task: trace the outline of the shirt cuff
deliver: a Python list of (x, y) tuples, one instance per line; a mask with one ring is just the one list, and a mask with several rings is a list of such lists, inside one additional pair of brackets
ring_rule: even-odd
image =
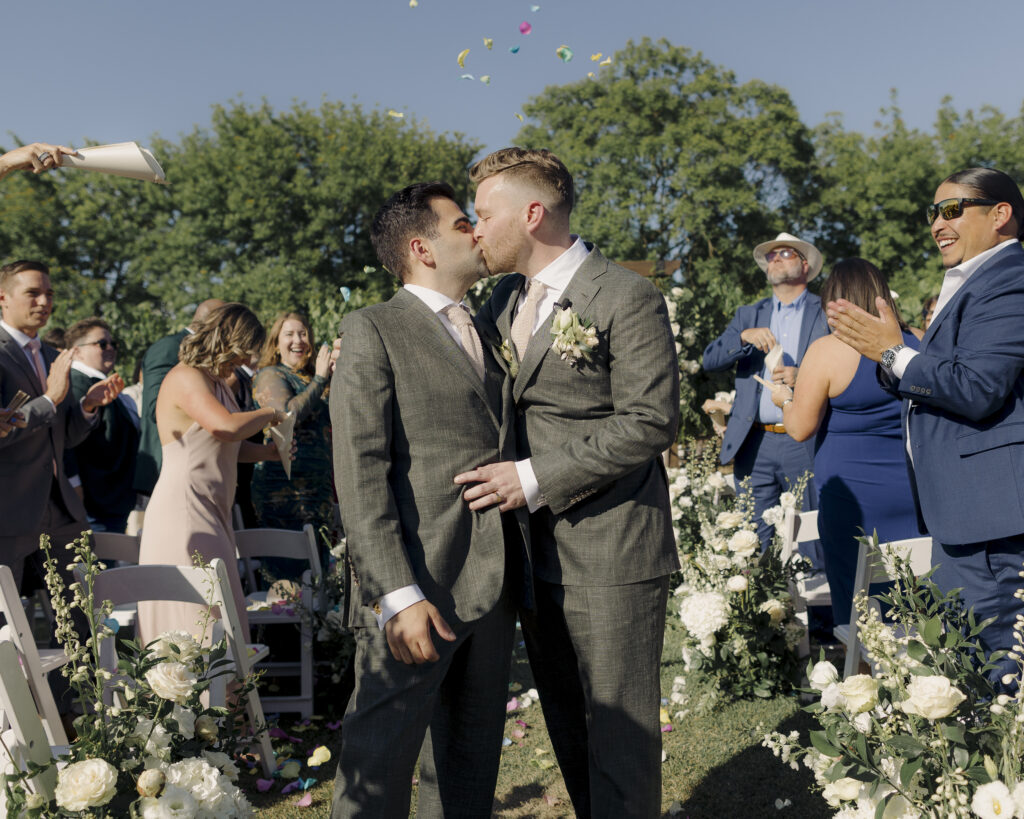
[(426, 599), (418, 584), (412, 584), (388, 593), (381, 597), (373, 609), (379, 629), (383, 630), (387, 621), (403, 610), (418, 602)]
[(534, 512), (547, 505), (547, 501), (542, 494), (529, 458), (514, 463), (516, 468), (521, 487), (523, 491), (529, 512)]
[(72, 488), (76, 488), (82, 486), (82, 481), (80, 475), (75, 474), (68, 478), (70, 484)]
[(54, 410), (56, 413), (56, 406), (53, 401), (48, 395), (44, 394), (44, 395), (40, 396), (44, 398), (50, 403), (51, 406)]
[(905, 347), (897, 352), (891, 371), (896, 377), (902, 379), (906, 368), (910, 362), (919, 352), (909, 347)]

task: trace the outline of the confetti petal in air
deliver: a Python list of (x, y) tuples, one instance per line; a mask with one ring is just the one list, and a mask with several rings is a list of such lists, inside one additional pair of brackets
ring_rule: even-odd
[(485, 37), (484, 36), (483, 41), (485, 46), (488, 50), (492, 50), (493, 46), (493, 38)]
[(465, 68), (465, 60), (470, 51), (468, 48), (461, 51), (457, 57), (457, 61), (460, 68)]
[(509, 48), (509, 52), (513, 54), (517, 54), (519, 52), (520, 48), (519, 46), (514, 46)]
[(525, 121), (523, 115), (517, 112), (513, 115), (521, 122)]
[(521, 34), (525, 35), (529, 35), (532, 31), (532, 25), (527, 21), (523, 21), (519, 26), (519, 30)]
[(397, 111), (393, 109), (389, 109), (387, 112), (388, 116), (399, 119), (404, 118), (404, 113)]
[(536, 13), (540, 11), (541, 7), (538, 5), (531, 5), (531, 11), (532, 13)]
[(470, 74), (462, 74), (459, 79), (468, 80), (473, 80), (475, 79), (474, 75)]
[(613, 58), (609, 57), (599, 63), (600, 66), (607, 66), (612, 64), (612, 59)]
[(409, 7), (411, 8), (415, 8), (419, 5), (418, 0), (409, 0)]
[(592, 80), (595, 76), (594, 71), (593, 73), (592, 71), (587, 73), (588, 78), (592, 78)]
[(574, 53), (572, 49), (566, 45), (561, 45), (556, 51), (557, 56), (564, 62), (568, 63), (573, 59)]
[(590, 55), (590, 60), (594, 62), (599, 62), (603, 55), (601, 51)]
[(479, 79), (480, 79), (480, 81), (486, 85), (489, 85), (491, 79), (490, 75), (482, 75)]

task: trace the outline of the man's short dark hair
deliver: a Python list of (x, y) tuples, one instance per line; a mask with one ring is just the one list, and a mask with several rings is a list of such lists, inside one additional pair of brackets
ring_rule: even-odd
[(383, 204), (374, 217), (371, 228), (371, 239), (381, 264), (404, 283), (408, 272), (408, 241), (417, 236), (432, 239), (439, 237), (438, 219), (430, 204), (431, 199), (441, 197), (456, 201), (454, 189), (442, 180), (411, 185), (395, 193)]
[(48, 276), (50, 275), (49, 267), (43, 262), (35, 260), (17, 260), (0, 267), (0, 289), (5, 288), (11, 278), (22, 272), (29, 270), (36, 270), (43, 273)]
[(94, 316), (77, 321), (73, 324), (65, 331), (64, 336), (65, 348), (71, 348), (77, 346), (78, 342), (92, 331), (93, 329), (100, 328), (112, 333), (110, 325), (104, 319)]
[(943, 183), (958, 185), (968, 189), (975, 197), (1010, 203), (1017, 227), (1017, 239), (1024, 239), (1024, 199), (1016, 182), (1007, 174), (996, 169), (976, 167), (959, 171), (946, 178)]

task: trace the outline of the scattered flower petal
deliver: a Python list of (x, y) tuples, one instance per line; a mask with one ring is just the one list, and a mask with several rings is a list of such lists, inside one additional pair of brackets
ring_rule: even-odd
[(661, 723), (666, 724), (670, 723), (670, 719), (666, 708), (661, 708), (659, 712), (659, 718)]
[(603, 56), (603, 52), (597, 52), (590, 56), (591, 61), (595, 62), (599, 62)]
[(519, 702), (517, 697), (513, 697), (507, 704), (506, 709), (507, 712), (511, 712), (517, 710), (519, 707)]
[(483, 40), (485, 47), (490, 51), (493, 47), (493, 38), (488, 37), (484, 37)]
[(570, 47), (566, 45), (561, 45), (556, 50), (556, 55), (564, 62), (568, 63), (573, 59), (574, 53)]
[(542, 8), (538, 5), (531, 5), (531, 11), (532, 13), (536, 13), (540, 11), (541, 9)]
[(457, 58), (457, 61), (460, 68), (465, 68), (465, 60), (470, 51), (471, 50), (467, 48), (460, 52)]
[(502, 740), (502, 747), (507, 747), (512, 745), (512, 740), (505, 736)]
[(508, 49), (510, 53), (515, 54), (519, 52), (520, 48), (517, 44), (516, 46), (513, 46)]
[(303, 807), (307, 807), (311, 806), (312, 802), (312, 795), (310, 792), (306, 792), (301, 798), (294, 803), (296, 806)]
[(325, 746), (321, 745), (314, 750), (312, 754), (307, 760), (307, 767), (317, 767), (328, 762), (331, 758), (331, 751)]
[(266, 779), (258, 778), (256, 781), (256, 787), (259, 792), (264, 793), (270, 790), (274, 783), (272, 779)]
[(285, 795), (300, 789), (301, 785), (300, 780), (296, 779), (284, 786), (281, 791), (282, 795)]
[(490, 85), (490, 79), (491, 79), (490, 75), (482, 75), (479, 79), (481, 80), (480, 81), (486, 85)]
[(466, 73), (468, 74), (462, 74), (459, 79), (468, 80), (473, 80), (475, 79), (474, 75), (470, 74)]
[(299, 775), (301, 764), (298, 760), (290, 759), (285, 762), (279, 770), (280, 778), (291, 779), (296, 779)]
[(415, 8), (419, 6), (418, 0), (409, 0), (409, 7), (411, 8)]
[(524, 117), (519, 113), (517, 111), (514, 115), (520, 122), (524, 122)]
[(525, 35), (529, 35), (532, 31), (532, 26), (528, 21), (523, 21), (519, 26), (519, 30), (521, 34)]
[(609, 57), (599, 63), (600, 66), (604, 66), (611, 65), (612, 63), (612, 59), (613, 58)]
[[(339, 720), (332, 722), (328, 722), (326, 727), (331, 731), (335, 731), (339, 729), (342, 725), (343, 720)], [(342, 289), (347, 289), (346, 287)]]
[(672, 725), (670, 724), (666, 724), (668, 725), (662, 725), (661, 728), (661, 732), (664, 733), (670, 732), (674, 730)]
[(399, 119), (404, 118), (404, 113), (397, 111), (393, 109), (389, 109), (387, 112), (388, 116)]

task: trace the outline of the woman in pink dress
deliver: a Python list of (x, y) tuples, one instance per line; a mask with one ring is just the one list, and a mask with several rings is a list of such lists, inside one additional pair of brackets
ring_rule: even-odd
[[(255, 444), (244, 439), (284, 418), (283, 413), (270, 407), (241, 413), (224, 380), (238, 366), (249, 363), (264, 341), (264, 328), (253, 313), (241, 304), (229, 303), (213, 310), (196, 330), (181, 342), (179, 361), (162, 382), (156, 406), (156, 420), (162, 446), (163, 465), (146, 512), (140, 550), (140, 564), (192, 565), (196, 554), (206, 563), (220, 557), (226, 565), (242, 625), (247, 628), (245, 601), (238, 572), (231, 514), (238, 461), (280, 460), (274, 444)], [(139, 603), (138, 634), (143, 645), (165, 631), (180, 630), (198, 636), (205, 613), (202, 607), (181, 603), (156, 601)]]

